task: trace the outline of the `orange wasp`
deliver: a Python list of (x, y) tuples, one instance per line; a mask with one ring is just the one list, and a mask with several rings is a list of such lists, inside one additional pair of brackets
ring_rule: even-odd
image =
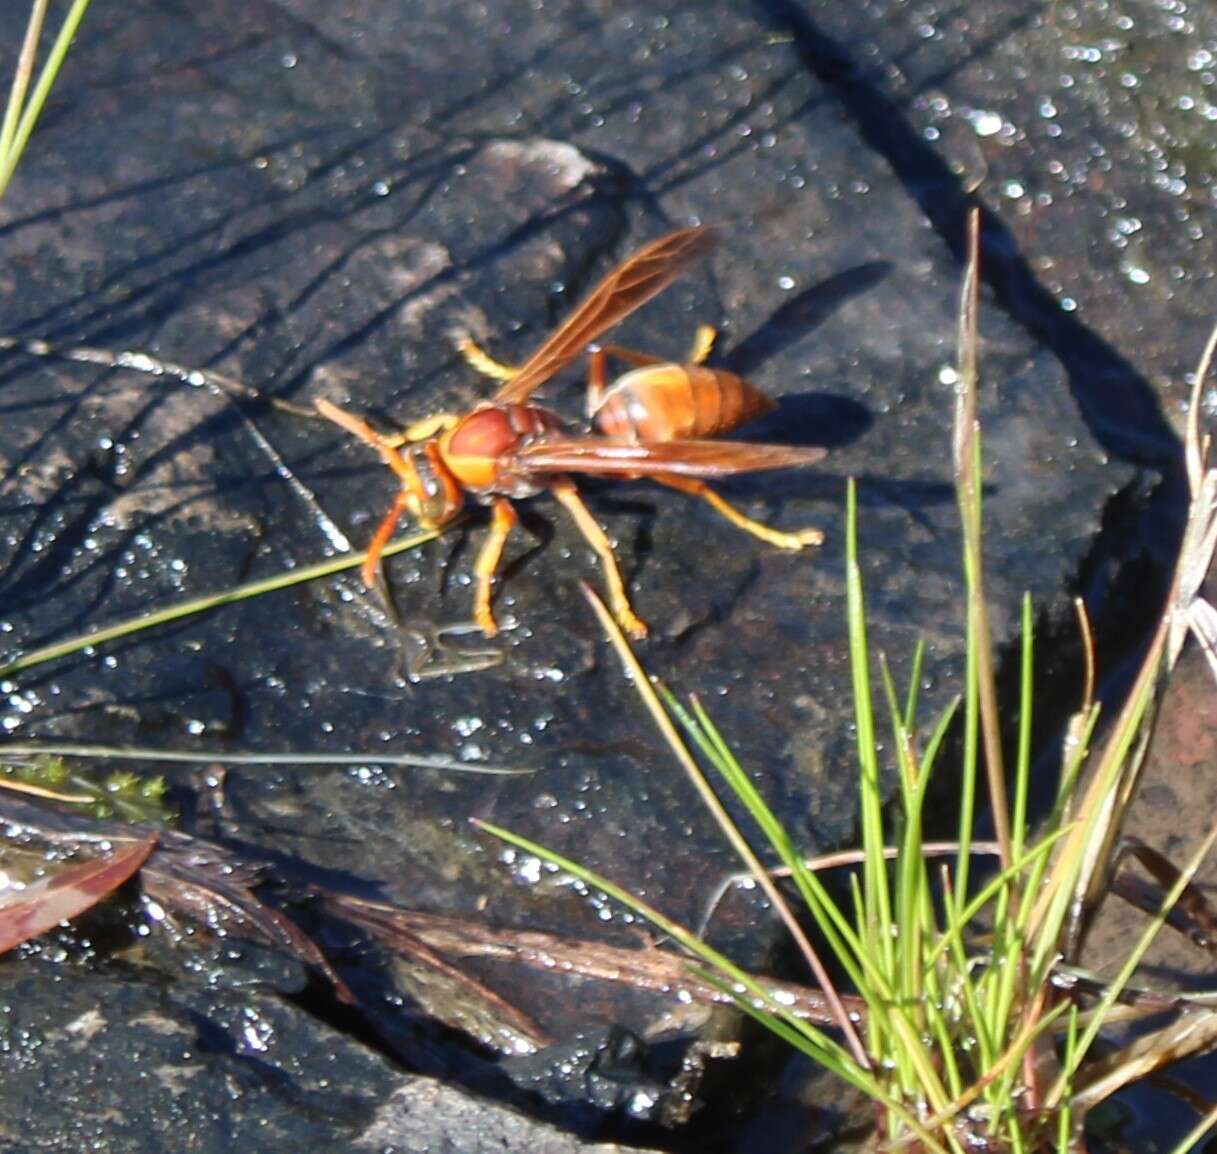
[[(407, 512), (424, 528), (440, 527), (458, 514), (467, 493), (493, 509), (490, 533), (476, 560), (475, 622), (490, 637), (498, 631), (491, 609), (492, 584), (509, 536), (518, 519), (511, 501), (550, 491), (566, 509), (601, 561), (614, 615), (628, 634), (645, 637), (646, 627), (633, 611), (609, 540), (583, 502), (569, 473), (594, 474), (626, 479), (647, 478), (703, 499), (738, 527), (778, 547), (795, 550), (824, 540), (819, 530), (780, 533), (743, 515), (707, 486), (704, 479), (811, 464), (825, 456), (823, 449), (712, 440), (775, 408), (773, 400), (736, 375), (700, 364), (710, 352), (715, 330), (703, 326), (688, 364), (677, 364), (618, 346), (595, 347), (596, 339), (669, 285), (692, 261), (708, 251), (716, 239), (711, 229), (683, 229), (648, 244), (607, 275), (568, 319), (519, 367), (502, 366), (467, 339), (459, 347), (474, 368), (503, 382), (494, 396), (465, 414), (441, 413), (425, 418), (396, 435), (385, 437), (361, 419), (322, 399), (315, 402), (318, 412), (376, 449), (401, 483), (395, 501), (374, 536), (361, 572), (366, 585), (374, 585), (381, 553), (402, 514)], [(534, 390), (588, 352), (588, 417), (601, 435), (577, 435), (557, 414), (527, 401)], [(606, 363), (610, 356), (635, 367), (610, 385), (607, 381)]]

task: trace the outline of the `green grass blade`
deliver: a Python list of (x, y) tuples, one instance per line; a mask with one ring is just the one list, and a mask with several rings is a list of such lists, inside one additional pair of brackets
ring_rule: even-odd
[[(686, 711), (672, 694), (661, 687), (658, 691), (667, 707), (739, 799), (788, 870), (804, 902), (829, 944), (831, 951), (860, 992), (882, 976), (877, 974), (868, 975), (864, 966), (869, 959), (862, 942), (826, 889), (797, 850), (784, 827), (735, 758), (699, 701), (692, 701), (693, 713)], [(884, 984), (881, 997), (891, 993)]]
[[(1086, 761), (1090, 743), (1099, 715), (1099, 707), (1096, 703), (1081, 724), (1076, 726), (1076, 742), (1068, 751), (1053, 809), (1046, 824), (1048, 831), (1061, 829), (1082, 768)], [(1040, 892), (1050, 859), (1045, 857), (1038, 860), (1032, 865), (1027, 881), (1024, 886), (1024, 893), (1028, 898)], [(1029, 900), (1018, 911), (1017, 924), (1020, 935), (1026, 936), (1035, 904)]]
[[(1057, 1114), (1057, 1154), (1069, 1154), (1073, 1149), (1072, 1139), (1073, 1135), (1073, 1121), (1071, 1104), (1067, 1096), (1062, 1102)], [(1064, 1068), (1076, 1068), (1076, 1061), (1078, 1034), (1078, 1006), (1071, 1003), (1061, 1059)]]
[[(1016, 1004), (1030, 1004), (1046, 974), (1032, 973), (1022, 963), (1026, 947), (1023, 920), (1010, 914), (1025, 906), (1033, 905), (1039, 879), (1048, 862), (1045, 854), (1027, 872), (1021, 896), (1018, 889), (1018, 876), (1025, 872), (1021, 868), (999, 892), (993, 917), (995, 932), (995, 970), (998, 978), (991, 986), (988, 1023), (990, 1031), (997, 1035), (1006, 1034)], [(1014, 793), (1014, 812), (1011, 835), (1011, 852), (1016, 862), (1024, 859), (1030, 774), (1033, 707), (1034, 639), (1033, 609), (1030, 596), (1025, 593), (1022, 603), (1022, 637), (1020, 670), (1019, 731)], [(1046, 827), (1051, 834), (1042, 841), (1054, 842), (1051, 831), (1059, 832), (1063, 813)], [(1009, 1084), (1014, 1076), (1012, 1072), (1005, 1081)]]
[(882, 821), (883, 800), (870, 685), (869, 656), (863, 592), (858, 554), (856, 485), (851, 478), (847, 487), (846, 540), (846, 575), (849, 646), (860, 779), (860, 798), (865, 906), (870, 924), (866, 928), (870, 945), (884, 973), (892, 975), (895, 965), (895, 942), (887, 866), (883, 850), (885, 843)]
[(534, 774), (536, 769), (525, 767), (506, 767), (462, 762), (436, 755), (376, 752), (351, 754), (343, 753), (159, 749), (144, 747), (52, 742), (21, 743), (0, 741), (0, 757), (11, 758), (52, 756), (96, 760), (118, 760), (181, 763), (221, 763), (231, 765), (345, 766), (381, 765), (406, 768), (422, 768), (494, 776), (513, 776)]
[(1044, 837), (1008, 869), (1001, 871), (991, 879), (957, 910), (952, 908), (949, 921), (939, 941), (930, 951), (926, 962), (935, 962), (947, 948), (947, 939), (953, 934), (958, 934), (962, 928), (970, 923), (989, 902), (1023, 870), (1048, 856), (1050, 850), (1074, 827), (1066, 826)]
[[(35, 666), (187, 617), (358, 567), (366, 558), (366, 552), (348, 554), (314, 565), (286, 571), (265, 579), (244, 584), (221, 592), (200, 597), (132, 618), (21, 655), (0, 666), (0, 678), (8, 677)], [(391, 542), (382, 552), (385, 557), (419, 547), (440, 535), (434, 529)]]
[(1011, 848), (1014, 859), (1021, 856), (1026, 832), (1032, 741), (1034, 657), (1034, 620), (1032, 603), (1029, 594), (1024, 594), (1022, 608), (1022, 636), (1020, 674), (1019, 725)]
[(960, 698), (956, 697), (945, 708), (922, 755), (920, 775), (924, 780), (929, 778), (942, 744), (946, 737), (957, 714), (960, 703)]
[(710, 813), (778, 914), (818, 984), (856, 1062), (863, 1068), (870, 1066), (866, 1050), (844, 1007), (839, 994), (819, 954), (775, 883), (706, 780), (616, 621), (590, 586), (583, 584), (583, 591), (615, 649), (624, 669), (678, 762)]
[(33, 92), (23, 109), (10, 146), (0, 160), (0, 197), (4, 194), (36, 124), (75, 35), (89, 5), (89, 0), (74, 0), (56, 39)]
[(49, 0), (33, 0), (28, 21), (4, 114), (3, 124), (0, 128), (0, 157), (7, 156), (11, 149), (16, 128), (25, 100), (41, 35)]
[[(971, 1054), (960, 1054), (960, 1061), (967, 1060), (974, 1069), (985, 1070), (994, 1061), (1000, 1047), (1000, 1040), (993, 1037), (989, 1030), (985, 1015), (983, 999), (977, 989), (977, 983), (965, 944), (966, 921), (958, 916), (958, 908), (952, 899), (944, 902), (946, 922), (939, 944), (929, 956), (936, 959), (940, 950), (946, 957), (948, 978), (953, 984), (953, 996), (962, 1008), (959, 1015), (962, 1024), (959, 1029), (967, 1031), (973, 1042), (975, 1052)], [(952, 891), (949, 869), (944, 864), (941, 876), (941, 889), (950, 899)], [(928, 966), (933, 963), (928, 960), (924, 964)]]
[(979, 719), (978, 668), (973, 624), (969, 616), (965, 631), (965, 647), (963, 740), (958, 831), (957, 839), (959, 846), (955, 866), (956, 887), (954, 891), (956, 902), (966, 902), (970, 879), (971, 849), (975, 819), (976, 791), (979, 763)]
[(928, 907), (924, 899), (928, 889), (922, 831), (922, 803), (926, 793), (927, 779), (921, 772), (912, 747), (912, 739), (900, 710), (893, 680), (886, 660), (880, 655), (880, 672), (889, 712), (889, 719), (897, 760), (903, 822), (895, 871), (896, 946), (898, 959), (890, 981), (902, 1004), (922, 1006), (924, 995), (924, 969), (921, 964), (923, 924), (921, 915)]
[[(996, 1079), (1006, 1071), (1017, 1070), (1031, 1046), (1049, 1030), (1059, 1017), (1070, 1009), (1070, 1003), (1063, 1002), (1035, 1021), (1024, 1026), (1010, 1042), (1002, 1054), (994, 1059), (979, 1079), (958, 1099), (949, 1103), (945, 1109), (926, 1122), (934, 1129), (945, 1126), (974, 1100), (985, 1095), (986, 1091), (995, 1085)], [(989, 1133), (999, 1133), (1002, 1128), (1000, 1114), (1010, 1110), (1014, 1103), (1008, 1098), (993, 1104), (998, 1115), (989, 1126)], [(1013, 1134), (1019, 1138), (1017, 1127)]]
[(1197, 1124), (1173, 1149), (1169, 1154), (1188, 1154), (1196, 1145), (1217, 1123), (1217, 1106), (1214, 1106)]
[(915, 646), (909, 678), (903, 722), (904, 728), (911, 733), (915, 733), (916, 725), (916, 713), (919, 697), (921, 677), (925, 650), (925, 644), (924, 639), (919, 639)]

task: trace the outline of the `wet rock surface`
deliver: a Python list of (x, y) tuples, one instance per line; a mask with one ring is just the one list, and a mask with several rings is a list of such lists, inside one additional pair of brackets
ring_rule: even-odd
[(353, 1149), (375, 1151), (388, 1148), (415, 1149), (422, 1148), (442, 1154), (488, 1154), (506, 1149), (527, 1149), (543, 1154), (613, 1154), (626, 1148), (613, 1144), (586, 1144), (560, 1132), (504, 1110), (490, 1111), (453, 1088), (438, 1082), (419, 1079), (410, 1082), (397, 1091), (378, 1112), (371, 1127), (354, 1143)]
[[(181, 364), (217, 368), (284, 400), (334, 399), (386, 428), (490, 393), (453, 350), (453, 331), (469, 330), (506, 361), (524, 357), (608, 268), (652, 236), (695, 219), (722, 223), (725, 240), (714, 257), (621, 328), (622, 342), (679, 357), (699, 321), (723, 326), (718, 362), (744, 372), (783, 403), (750, 437), (830, 446), (825, 467), (724, 485), (747, 510), (782, 527), (823, 526), (826, 546), (802, 555), (777, 554), (680, 496), (643, 485), (588, 484), (588, 503), (616, 541), (637, 609), (654, 627), (640, 654), (650, 671), (700, 696), (782, 817), (810, 848), (847, 840), (854, 824), (842, 540), (845, 477), (857, 476), (872, 639), (902, 673), (917, 638), (928, 640), (923, 701), (940, 709), (958, 689), (962, 607), (949, 432), (964, 190), (975, 185), (987, 207), (983, 367), (989, 565), (998, 639), (1012, 640), (1023, 590), (1054, 617), (1078, 581), (1102, 610), (1103, 578), (1128, 554), (1169, 548), (1175, 523), (1166, 504), (1151, 523), (1102, 521), (1113, 493), (1139, 497), (1176, 466), (1171, 417), (1202, 336), (1208, 186), (1199, 119), (1171, 118), (1169, 143), (1156, 127), (1173, 87), (1145, 102), (1157, 70), (1173, 81), (1209, 34), (1147, 5), (1124, 14), (1155, 32), (1134, 47), (1108, 48), (1110, 16), (1080, 5), (1078, 20), (990, 7), (768, 4), (353, 7), (216, 3), (196, 12), (150, 4), (91, 12), (32, 152), (0, 210), (0, 328), (54, 341), (153, 350)], [(536, 765), (534, 777), (494, 779), (380, 769), (231, 768), (220, 791), (177, 771), (189, 825), (399, 904), (636, 945), (638, 929), (564, 880), (475, 836), (466, 817), (487, 817), (584, 861), (692, 923), (732, 863), (619, 672), (576, 585), (602, 582), (586, 546), (552, 500), (529, 501), (497, 596), (503, 663), (487, 672), (410, 684), (400, 675), (410, 647), (353, 575), (315, 582), (12, 677), (0, 721), (16, 738), (64, 737), (185, 749), (429, 752), (462, 761)], [(2, 371), (0, 640), (14, 653), (168, 603), (318, 560), (368, 540), (393, 493), (392, 476), (339, 430), (141, 374), (14, 357)], [(477, 520), (389, 566), (401, 613), (418, 632), (468, 617), (471, 567), (484, 530)], [(573, 998), (527, 974), (498, 975), (499, 989), (560, 1039), (609, 1021), (643, 1031), (659, 1010), (607, 985)], [(712, 935), (760, 967), (779, 935), (749, 900), (728, 900)], [(544, 389), (545, 400), (575, 419), (581, 387), (574, 371)], [(317, 1095), (356, 1093), (343, 1073)]]
[(553, 1154), (609, 1154), (622, 1146), (588, 1143), (452, 1085), (403, 1073), (379, 1055), (287, 1005), (266, 988), (204, 990), (180, 983), (166, 990), (138, 977), (51, 977), (27, 966), (21, 975), (12, 966), (0, 981), (0, 1003), (6, 1023), (0, 1036), (0, 1066), (4, 1071), (6, 1111), (0, 1130), (0, 1149), (11, 1152), (100, 1150), (297, 1151), (305, 1149), (462, 1151), (534, 1149)]
[(372, 1123), (375, 1106), (400, 1084), (401, 1075), (376, 1055), (280, 1004), (271, 991), (221, 989), (210, 994), (181, 982), (164, 991), (136, 975), (58, 978), (27, 962), (22, 973), (12, 966), (0, 985), (5, 1022), (3, 1062), (7, 1111), (0, 1147), (8, 1151), (103, 1149), (231, 1149), (235, 1143), (266, 1150), (301, 1149), (326, 1140), (347, 1145)]

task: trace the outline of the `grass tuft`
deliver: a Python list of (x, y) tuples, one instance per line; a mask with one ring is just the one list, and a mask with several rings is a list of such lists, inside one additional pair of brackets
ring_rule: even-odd
[[(846, 595), (862, 841), (844, 902), (834, 898), (767, 805), (698, 700), (682, 701), (649, 679), (610, 615), (590, 590), (589, 597), (643, 702), (716, 821), (793, 936), (811, 972), (835, 1008), (837, 1040), (765, 996), (764, 980), (744, 972), (689, 931), (606, 879), (509, 831), (479, 821), (480, 828), (557, 866), (648, 919), (689, 955), (700, 976), (732, 994), (741, 1009), (838, 1077), (870, 1096), (878, 1108), (877, 1140), (960, 1154), (977, 1147), (1015, 1151), (1076, 1151), (1086, 1112), (1125, 1083), (1196, 1049), (1167, 1031), (1148, 1059), (1142, 1046), (1104, 1062), (1100, 1079), (1089, 1062), (1090, 1053), (1152, 941), (1217, 837), (1217, 826), (1178, 876), (1117, 975), (1085, 1012), (1054, 981), (1108, 870), (1109, 851), (1142, 763), (1157, 688), (1179, 646), (1178, 621), (1196, 594), (1217, 542), (1217, 472), (1206, 469), (1205, 446), (1188, 442), (1194, 501), (1176, 583), (1133, 690), (1116, 715), (1098, 754), (1089, 753), (1100, 709), (1093, 699), (1093, 649), (1084, 612), (1080, 616), (1088, 662), (1081, 703), (1062, 746), (1058, 797), (1048, 821), (1034, 833), (1028, 827), (1032, 748), (1034, 637), (1031, 600), (1023, 598), (1017, 729), (1012, 751), (1005, 750), (983, 573), (982, 467), (978, 393), (978, 223), (973, 216), (959, 316), (958, 394), (954, 427), (956, 484), (963, 532), (965, 676), (963, 697), (942, 711), (921, 747), (916, 719), (920, 650), (913, 656), (914, 675), (902, 701), (885, 660), (870, 653), (858, 548), (856, 487), (848, 485), (846, 516)], [(926, 794), (948, 732), (957, 721), (963, 729), (959, 834), (952, 863), (930, 868), (938, 848), (922, 840)], [(993, 848), (974, 839), (980, 784), (995, 833), (998, 865), (992, 876), (976, 879), (973, 859)], [(845, 1014), (812, 938), (829, 953), (866, 1009), (860, 1021)], [(754, 846), (731, 818), (697, 763), (700, 758), (739, 802), (758, 831)], [(1217, 1013), (1194, 1003), (1190, 1012), (1206, 1016), (1202, 1037), (1217, 1036)], [(1175, 1150), (1182, 1154), (1217, 1121), (1214, 1111)], [(797, 913), (773, 880), (788, 876), (803, 908)], [(889, 807), (882, 782), (894, 768), (896, 805)]]

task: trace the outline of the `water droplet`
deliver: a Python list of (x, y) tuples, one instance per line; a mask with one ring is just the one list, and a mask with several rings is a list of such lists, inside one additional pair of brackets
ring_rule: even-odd
[(540, 858), (530, 855), (520, 859), (515, 870), (515, 877), (525, 884), (536, 884), (541, 880), (542, 864)]
[(995, 135), (1002, 130), (1004, 122), (1000, 114), (987, 110), (977, 110), (971, 115), (970, 119), (974, 130), (978, 136), (987, 137)]

